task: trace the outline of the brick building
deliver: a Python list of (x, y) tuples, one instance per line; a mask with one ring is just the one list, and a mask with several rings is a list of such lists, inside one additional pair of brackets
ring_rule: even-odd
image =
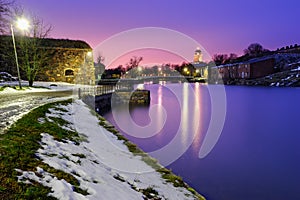
[(271, 56), (267, 57), (250, 59), (249, 61), (239, 63), (229, 64), (219, 66), (215, 67), (218, 69), (219, 76), (223, 79), (224, 83), (226, 83), (231, 80), (240, 79), (251, 79), (266, 76), (275, 72), (274, 65), (275, 67), (275, 58)]

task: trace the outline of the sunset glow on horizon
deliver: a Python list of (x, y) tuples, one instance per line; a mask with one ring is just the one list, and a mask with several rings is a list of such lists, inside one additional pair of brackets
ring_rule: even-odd
[[(295, 26), (298, 22), (297, 9), (300, 4), (300, 2), (293, 0), (286, 2), (276, 2), (269, 0), (260, 1), (256, 0), (252, 1), (245, 1), (229, 0), (225, 2), (204, 1), (194, 0), (188, 2), (180, 1), (161, 1), (157, 0), (149, 1), (99, 1), (93, 0), (89, 1), (77, 0), (72, 1), (46, 0), (41, 1), (37, 0), (19, 0), (16, 2), (24, 7), (25, 12), (33, 13), (40, 17), (47, 23), (52, 24), (54, 28), (50, 36), (56, 38), (80, 40), (86, 41), (93, 49), (104, 41), (114, 35), (122, 32), (136, 28), (151, 27), (160, 27), (180, 32), (192, 38), (204, 47), (210, 55), (222, 53), (235, 53), (241, 56), (250, 43), (260, 43), (264, 47), (271, 50), (300, 42), (300, 28)], [(170, 62), (167, 58), (164, 62)], [(194, 52), (190, 52), (191, 56)]]

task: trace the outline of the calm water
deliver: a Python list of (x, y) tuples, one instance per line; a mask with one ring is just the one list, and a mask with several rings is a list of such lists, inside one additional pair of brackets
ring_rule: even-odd
[[(140, 146), (143, 150), (151, 153), (163, 163), (172, 159), (176, 161), (166, 166), (170, 168), (209, 200), (226, 200), (231, 199), (235, 200), (280, 199), (300, 199), (300, 88), (275, 88), (253, 87), (225, 86), (226, 98), (217, 100), (226, 103), (227, 112), (224, 126), (219, 139), (211, 152), (205, 158), (199, 159), (199, 150), (211, 122), (212, 110), (210, 94), (206, 86), (197, 84), (193, 85), (183, 84), (172, 84), (168, 85), (145, 85), (145, 88), (151, 90), (151, 106), (153, 112), (149, 112), (149, 107), (138, 107), (130, 108), (129, 117), (127, 107), (121, 106), (114, 109), (118, 112), (117, 118), (122, 120), (118, 124), (111, 112), (104, 116), (114, 124), (132, 141)], [(167, 149), (168, 157), (164, 153), (158, 154), (154, 152), (161, 149)], [(148, 128), (149, 132), (143, 131), (143, 127)], [(131, 118), (138, 126), (131, 123)], [(180, 139), (174, 142), (175, 138)]]

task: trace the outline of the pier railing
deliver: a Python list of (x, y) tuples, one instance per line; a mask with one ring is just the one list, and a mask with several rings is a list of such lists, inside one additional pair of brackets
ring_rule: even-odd
[(80, 98), (84, 96), (98, 96), (106, 94), (113, 93), (117, 91), (132, 91), (133, 89), (133, 85), (129, 84), (121, 84), (111, 85), (107, 84), (109, 85), (105, 85), (87, 86), (89, 85), (85, 86), (79, 87), (78, 92), (79, 99)]

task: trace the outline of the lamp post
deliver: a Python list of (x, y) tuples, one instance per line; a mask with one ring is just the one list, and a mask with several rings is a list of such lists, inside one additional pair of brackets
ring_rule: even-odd
[[(22, 89), (20, 73), (18, 61), (17, 51), (16, 49), (15, 38), (14, 33), (13, 26), (11, 23), (11, 30), (12, 38), (14, 49), (15, 56), (17, 69), (19, 85), (20, 89)], [(28, 29), (29, 25), (28, 21), (25, 19), (18, 19), (17, 23), (17, 27), (22, 30), (24, 30)]]

